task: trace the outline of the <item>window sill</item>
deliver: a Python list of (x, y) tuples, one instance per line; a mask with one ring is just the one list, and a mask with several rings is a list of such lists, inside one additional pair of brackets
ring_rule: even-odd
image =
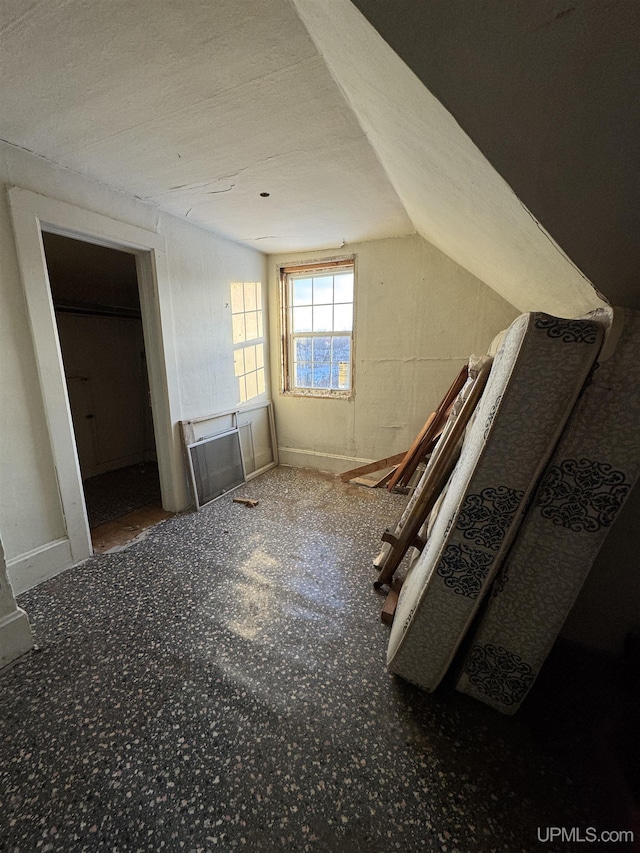
[(282, 396), (287, 397), (324, 399), (343, 400), (351, 400), (353, 397), (353, 390), (337, 390), (315, 389), (288, 389), (281, 392)]

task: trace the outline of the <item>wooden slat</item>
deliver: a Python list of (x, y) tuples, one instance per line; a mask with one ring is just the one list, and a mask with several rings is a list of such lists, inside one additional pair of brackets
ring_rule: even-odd
[(487, 360), (481, 367), (467, 398), (464, 403), (434, 462), (433, 466), (426, 477), (421, 490), (412, 508), (401, 529), (393, 531), (385, 531), (382, 541), (391, 542), (391, 548), (385, 556), (375, 587), (390, 583), (394, 573), (407, 551), (412, 545), (446, 483), (456, 460), (456, 449), (485, 386), (491, 367), (491, 361)]
[(356, 477), (349, 482), (355, 483), (353, 484), (364, 486), (368, 488), (374, 488), (378, 486), (378, 481), (373, 479), (369, 479), (364, 477)]
[(466, 381), (468, 374), (468, 368), (466, 364), (461, 370), (448, 390), (435, 412), (431, 414), (413, 443), (405, 458), (400, 464), (387, 486), (390, 491), (398, 484), (406, 485), (409, 481), (419, 463), (426, 453), (425, 446), (441, 433), (456, 398)]
[(378, 480), (376, 484), (376, 488), (381, 488), (387, 485), (387, 484), (395, 472), (395, 468), (392, 469), (379, 480)]
[(394, 579), (393, 583), (386, 597), (381, 613), (381, 620), (383, 624), (391, 625), (393, 622), (399, 598), (399, 594), (402, 586), (402, 584), (398, 579)]
[(360, 476), (379, 470), (396, 465), (405, 457), (406, 452), (402, 452), (359, 467), (348, 471), (340, 475), (341, 481), (346, 482)]
[(416, 453), (436, 416), (436, 412), (432, 412), (420, 431), (409, 449), (404, 456), (386, 487), (390, 490), (397, 484), (404, 470)]

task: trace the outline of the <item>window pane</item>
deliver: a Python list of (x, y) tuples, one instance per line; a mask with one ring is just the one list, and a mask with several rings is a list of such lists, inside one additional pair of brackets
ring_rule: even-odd
[(246, 388), (245, 377), (243, 376), (238, 378), (239, 386), (239, 394), (241, 403), (247, 401)]
[(313, 363), (326, 363), (330, 362), (331, 342), (331, 337), (321, 337), (313, 339)]
[(245, 373), (244, 366), (244, 353), (242, 349), (234, 351), (234, 372), (236, 377), (241, 376)]
[(298, 362), (310, 362), (312, 358), (312, 351), (311, 338), (296, 338), (294, 342), (294, 360)]
[(261, 310), (260, 309), (257, 313), (258, 325), (258, 333), (257, 337), (262, 338), (264, 333), (263, 332), (263, 315)]
[(335, 336), (333, 339), (333, 344), (332, 361), (337, 362), (344, 361), (348, 362), (350, 359), (350, 337), (346, 336)]
[(257, 384), (257, 379), (256, 374), (257, 373), (253, 372), (246, 375), (246, 391), (247, 399), (251, 399), (258, 395)]
[(340, 274), (335, 276), (335, 294), (334, 298), (336, 303), (343, 302), (353, 302), (353, 272)]
[(257, 307), (256, 300), (256, 282), (244, 282), (244, 299), (245, 311), (255, 311)]
[(334, 306), (334, 331), (351, 331), (352, 327), (352, 319), (353, 311), (352, 304), (344, 304)]
[(235, 344), (244, 342), (246, 340), (245, 333), (245, 318), (244, 314), (232, 315), (233, 339), (233, 343)]
[(313, 331), (332, 331), (333, 327), (333, 306), (329, 305), (327, 306), (313, 307)]
[(245, 373), (248, 373), (256, 369), (256, 361), (255, 346), (250, 346), (245, 348), (244, 352), (245, 354)]
[(246, 330), (246, 340), (252, 340), (258, 338), (258, 331), (257, 312), (253, 311), (245, 314)]
[(257, 378), (258, 394), (264, 393), (266, 389), (265, 380), (265, 373), (264, 369), (259, 369), (256, 374)]
[[(352, 355), (354, 272), (346, 266), (329, 271), (314, 271), (311, 267), (308, 273), (296, 278), (294, 274), (287, 277), (287, 295), (291, 301), (288, 307), (290, 359), (290, 373), (291, 388), (301, 388), (348, 391), (351, 387)], [(256, 349), (256, 372), (261, 366)]]
[(299, 362), (294, 365), (294, 384), (298, 387), (311, 387), (311, 366), (309, 362)]
[(339, 389), (339, 368), (338, 364), (332, 363), (331, 368), (331, 389)]
[(308, 307), (293, 308), (293, 332), (303, 332), (312, 331), (312, 308)]
[(231, 309), (233, 314), (244, 312), (243, 287), (243, 282), (233, 282), (231, 285)]
[(313, 282), (313, 305), (324, 304), (329, 304), (333, 303), (333, 277), (331, 274), (330, 276), (314, 277)]
[(330, 388), (330, 363), (313, 363), (313, 388)]
[(293, 289), (292, 299), (293, 305), (310, 305), (312, 302), (312, 278), (306, 279), (294, 279), (292, 282), (292, 291)]
[(256, 348), (256, 364), (258, 368), (264, 367), (264, 349), (263, 344), (257, 344), (255, 350)]
[(256, 282), (256, 306), (258, 310), (262, 310), (262, 286), (261, 282)]

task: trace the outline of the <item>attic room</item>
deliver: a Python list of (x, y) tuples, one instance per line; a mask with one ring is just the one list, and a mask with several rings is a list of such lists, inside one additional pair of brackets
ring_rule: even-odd
[[(639, 298), (638, 110), (640, 9), (632, 0), (524, 3), (381, 0), (240, 0), (6, 2), (1, 9), (0, 208), (0, 538), (0, 850), (435, 850), (570, 850), (589, 827), (628, 850), (640, 839), (636, 739), (616, 739), (637, 699), (640, 584), (637, 561), (640, 489), (629, 487), (533, 686), (515, 715), (505, 715), (456, 689), (455, 665), (435, 690), (386, 658), (405, 615), (385, 627), (373, 564), (383, 531), (403, 512), (408, 495), (341, 481), (343, 472), (405, 453), (471, 358), (493, 357), (527, 315), (585, 330), (593, 317), (636, 317)], [(188, 428), (196, 445), (207, 432), (235, 432), (256, 476), (198, 510), (184, 438)], [(134, 540), (99, 550), (92, 485), (109, 476), (119, 499), (135, 479), (138, 496), (116, 513), (154, 504), (156, 525), (141, 528), (124, 514)], [(575, 387), (555, 382), (564, 419), (588, 398), (611, 334), (601, 333)], [(231, 493), (258, 502), (254, 507), (232, 502)], [(566, 421), (548, 426), (555, 443)], [(638, 457), (638, 434), (626, 441)], [(332, 297), (308, 296), (330, 286)]]

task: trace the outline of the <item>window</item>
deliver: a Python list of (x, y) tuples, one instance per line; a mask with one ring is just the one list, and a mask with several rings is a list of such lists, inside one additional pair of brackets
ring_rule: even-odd
[(260, 282), (232, 282), (231, 287), (232, 328), (234, 351), (234, 371), (238, 382), (240, 403), (243, 403), (265, 392), (264, 337), (262, 299), (262, 286)]
[(283, 344), (284, 390), (293, 393), (318, 396), (350, 396), (352, 389), (353, 313), (354, 297), (354, 263), (352, 259), (347, 261), (336, 261), (315, 265), (305, 265), (281, 268), (283, 319)]

